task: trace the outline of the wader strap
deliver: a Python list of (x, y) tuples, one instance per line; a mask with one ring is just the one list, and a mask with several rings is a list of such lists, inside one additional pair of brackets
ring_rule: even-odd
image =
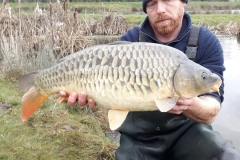
[(199, 26), (192, 25), (192, 28), (190, 32), (190, 36), (188, 42), (188, 44), (187, 44), (185, 52), (187, 56), (190, 60), (195, 61), (195, 59), (197, 51), (197, 45), (198, 39), (200, 28)]
[(139, 31), (139, 42), (147, 42), (148, 37), (146, 36), (148, 35), (144, 34), (140, 29)]
[[(198, 39), (200, 28), (199, 26), (193, 25), (192, 24), (192, 29), (191, 29), (189, 38), (188, 43), (186, 47), (185, 53), (190, 60), (195, 61), (195, 59), (197, 51), (197, 45)], [(139, 34), (139, 42), (147, 42), (147, 40), (148, 38), (146, 34), (144, 34), (140, 29)]]

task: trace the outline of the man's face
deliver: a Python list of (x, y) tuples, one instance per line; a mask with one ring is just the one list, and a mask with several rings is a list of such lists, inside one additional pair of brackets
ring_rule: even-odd
[(170, 34), (180, 25), (181, 25), (184, 12), (184, 7), (186, 3), (183, 2), (179, 0), (152, 0), (148, 2), (146, 8), (147, 13), (150, 23), (153, 28), (154, 32), (161, 35), (166, 35)]

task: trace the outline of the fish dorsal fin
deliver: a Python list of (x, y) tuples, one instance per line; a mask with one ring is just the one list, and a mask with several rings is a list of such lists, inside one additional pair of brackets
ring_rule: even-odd
[[(84, 49), (87, 53), (86, 49), (87, 50), (91, 50), (95, 48), (97, 47), (95, 46), (101, 46), (101, 43), (100, 45), (96, 45), (88, 47), (75, 53), (69, 55), (62, 58), (57, 61), (58, 64), (62, 62), (72, 58), (74, 56), (76, 55), (74, 54), (79, 54), (83, 53)], [(115, 41), (113, 42), (105, 44), (108, 45), (119, 45), (130, 44), (133, 42), (123, 41)]]
[(174, 96), (176, 97), (161, 99), (155, 99), (156, 105), (161, 112), (166, 112), (170, 110), (176, 105), (177, 101), (179, 98), (180, 97)]
[(133, 42), (125, 41), (116, 41), (106, 44), (109, 45), (116, 45), (127, 44), (131, 44)]
[(108, 118), (111, 131), (112, 130), (117, 130), (122, 124), (125, 120), (127, 116), (129, 111), (113, 110), (109, 110), (108, 114)]
[[(76, 55), (72, 54), (69, 54), (71, 55), (68, 55), (62, 58), (57, 61), (57, 64), (62, 63), (62, 62), (67, 60), (70, 59)], [(78, 52), (80, 52), (79, 50)], [(77, 52), (76, 51), (76, 53), (77, 53)]]

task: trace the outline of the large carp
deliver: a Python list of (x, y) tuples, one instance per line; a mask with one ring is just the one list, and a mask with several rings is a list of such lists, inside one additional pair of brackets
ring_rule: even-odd
[(110, 110), (108, 114), (110, 128), (113, 130), (119, 128), (125, 119), (129, 111), (147, 111), (158, 110), (165, 112), (173, 108), (179, 98), (191, 98), (209, 92), (219, 92), (219, 88), (222, 82), (220, 77), (203, 67), (189, 60), (184, 53), (174, 48), (159, 44), (147, 43), (116, 42), (108, 45), (99, 45), (91, 47), (85, 49), (70, 55), (60, 60), (58, 64), (50, 68), (26, 74), (19, 79), (19, 89), (26, 92), (22, 99), (22, 121), (27, 120), (40, 105), (51, 95), (57, 93), (62, 89), (69, 93), (74, 92), (80, 93), (82, 90), (87, 94), (88, 98), (92, 98), (98, 106)]

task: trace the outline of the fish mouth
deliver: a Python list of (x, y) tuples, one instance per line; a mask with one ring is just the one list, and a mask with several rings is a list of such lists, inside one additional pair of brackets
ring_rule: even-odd
[(222, 81), (220, 79), (210, 90), (210, 92), (218, 92), (219, 96), (220, 94), (220, 93), (219, 89), (222, 83)]

